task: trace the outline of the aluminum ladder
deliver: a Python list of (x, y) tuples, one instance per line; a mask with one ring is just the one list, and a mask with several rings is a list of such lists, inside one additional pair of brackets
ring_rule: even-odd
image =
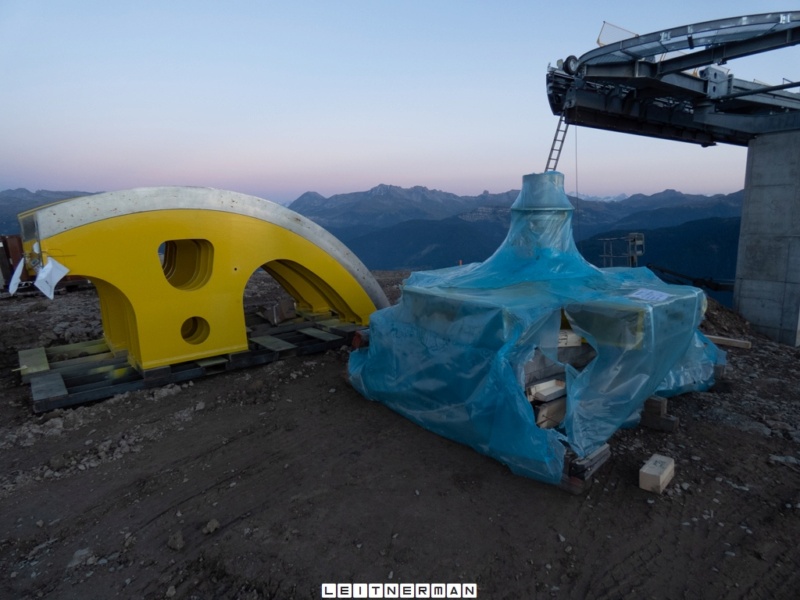
[(561, 114), (553, 140), (546, 166), (545, 171), (555, 171), (557, 167), (568, 129), (569, 125), (566, 121), (563, 114)]

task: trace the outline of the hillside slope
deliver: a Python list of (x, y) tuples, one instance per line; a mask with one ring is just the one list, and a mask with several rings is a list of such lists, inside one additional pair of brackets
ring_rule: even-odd
[(0, 234), (19, 234), (18, 214), (36, 207), (63, 200), (93, 194), (92, 192), (70, 191), (56, 191), (40, 190), (33, 192), (23, 188), (0, 191)]

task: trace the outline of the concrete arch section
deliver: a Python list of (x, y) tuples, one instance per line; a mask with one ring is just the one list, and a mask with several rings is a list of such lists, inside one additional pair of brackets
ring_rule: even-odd
[(300, 308), (310, 312), (334, 312), (341, 321), (367, 325), (372, 312), (389, 304), (379, 285), (358, 258), (329, 232), (289, 209), (260, 198), (223, 190), (189, 187), (161, 187), (126, 190), (70, 199), (19, 214), (28, 266), (45, 265), (51, 258), (66, 266), (71, 274), (85, 276), (94, 282), (98, 291), (105, 338), (112, 350), (126, 350), (133, 365), (143, 370), (249, 349), (241, 300), (250, 275), (260, 267), (277, 274)]

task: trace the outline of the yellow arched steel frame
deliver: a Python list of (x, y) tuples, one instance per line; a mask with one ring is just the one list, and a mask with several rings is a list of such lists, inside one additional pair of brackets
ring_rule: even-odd
[(249, 349), (242, 305), (243, 291), (252, 273), (261, 267), (274, 276), (304, 311), (334, 313), (343, 321), (366, 325), (372, 312), (389, 304), (385, 296), (368, 270), (345, 246), (324, 229), (289, 209), (262, 199), (232, 192), (203, 188), (169, 187), (126, 190), (67, 200), (19, 214), (28, 264), (46, 264), (50, 257), (69, 268), (71, 274), (92, 279), (98, 292), (105, 339), (112, 351), (127, 350), (131, 364), (143, 370)]

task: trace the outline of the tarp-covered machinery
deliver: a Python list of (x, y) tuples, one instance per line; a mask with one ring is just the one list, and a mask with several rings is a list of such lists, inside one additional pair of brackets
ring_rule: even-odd
[(563, 190), (563, 174), (550, 171), (525, 176), (520, 194), (513, 205), (510, 230), (503, 244), (486, 262), (414, 274), (406, 281), (400, 303), (372, 314), (368, 346), (351, 353), (349, 372), (353, 385), (366, 397), (380, 402), (435, 433), (468, 445), (508, 465), (513, 472), (553, 484), (590, 475), (593, 457), (607, 457), (607, 441), (620, 426), (636, 423), (646, 399), (655, 394), (666, 397), (691, 390), (705, 390), (713, 384), (715, 367), (725, 356), (697, 330), (707, 306), (701, 289), (666, 284), (645, 268), (596, 268), (581, 257), (574, 243), (571, 225), (573, 209)]

